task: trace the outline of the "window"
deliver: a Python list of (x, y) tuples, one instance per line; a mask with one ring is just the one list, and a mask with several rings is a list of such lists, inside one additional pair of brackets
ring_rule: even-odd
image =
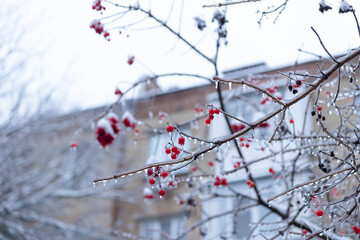
[[(185, 222), (186, 220), (184, 215), (177, 215), (173, 216), (170, 216), (157, 218), (153, 218), (140, 221), (140, 236), (145, 237), (149, 239), (156, 240), (160, 240), (164, 239), (175, 238), (181, 234), (182, 230), (185, 230)], [(181, 240), (185, 240), (187, 238), (181, 238)]]

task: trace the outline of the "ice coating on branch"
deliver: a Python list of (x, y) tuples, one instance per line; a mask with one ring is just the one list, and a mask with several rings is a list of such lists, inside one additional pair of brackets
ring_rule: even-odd
[(123, 114), (122, 119), (122, 123), (127, 127), (132, 128), (134, 129), (136, 124), (136, 120), (132, 114), (129, 112), (127, 111)]
[(146, 161), (146, 164), (152, 164), (157, 163), (162, 161), (158, 160), (159, 159), (154, 156), (150, 156)]

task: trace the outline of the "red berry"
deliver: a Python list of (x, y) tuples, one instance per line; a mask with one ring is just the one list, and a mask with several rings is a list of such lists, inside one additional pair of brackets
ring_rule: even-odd
[(155, 183), (155, 179), (154, 178), (150, 178), (149, 180), (149, 184), (154, 185)]
[(247, 142), (245, 146), (247, 147), (245, 148), (249, 148), (249, 146), (250, 146)]
[(304, 234), (307, 234), (307, 231), (306, 230), (302, 230), (303, 235)]
[(171, 149), (167, 148), (166, 147), (165, 152), (166, 154), (170, 154), (171, 153)]
[(166, 129), (166, 131), (170, 133), (171, 132), (174, 130), (174, 127), (170, 125), (168, 125)]
[(178, 141), (179, 145), (184, 146), (185, 140), (185, 138), (181, 136), (182, 137), (179, 137)]
[(221, 185), (223, 185), (227, 186), (228, 184), (227, 180), (228, 179), (225, 178), (221, 179)]
[(210, 114), (208, 118), (211, 120), (213, 120), (214, 119), (214, 115), (212, 114)]
[(265, 151), (265, 148), (263, 147), (261, 147), (261, 151)]
[(245, 138), (241, 137), (239, 139), (240, 142), (244, 141), (244, 139)]
[(147, 175), (150, 176), (154, 173), (152, 169), (150, 167), (147, 171)]
[(215, 113), (214, 109), (210, 109), (209, 112), (210, 115), (213, 115)]
[(71, 148), (75, 148), (78, 147), (78, 144), (75, 142), (71, 143), (70, 146)]
[(355, 225), (353, 225), (353, 229), (357, 236), (360, 232), (360, 228)]
[(214, 112), (215, 114), (219, 114), (220, 112), (220, 110), (219, 109), (215, 109)]
[(123, 95), (123, 94), (119, 88), (116, 88), (115, 93), (117, 95)]
[(215, 166), (214, 165), (214, 162), (212, 161), (208, 161), (208, 165), (211, 167)]
[(291, 119), (288, 121), (292, 124), (295, 122), (293, 121), (295, 120)]
[(209, 125), (210, 125), (211, 121), (211, 119), (207, 118), (205, 121), (206, 124)]
[(165, 195), (165, 192), (162, 188), (159, 192), (159, 196), (162, 197)]
[(171, 155), (171, 159), (175, 160), (177, 157), (178, 156), (174, 153), (172, 154)]
[(165, 171), (161, 173), (161, 177), (165, 179), (168, 175), (168, 172)]
[(132, 65), (134, 61), (135, 56), (134, 58), (134, 56), (130, 56), (128, 59), (127, 63), (130, 65)]
[(317, 210), (316, 213), (317, 217), (318, 215), (319, 217), (323, 215), (323, 211), (321, 210)]
[(174, 147), (171, 148), (171, 152), (176, 153), (177, 153), (178, 149), (175, 145)]
[(193, 172), (197, 171), (197, 167), (196, 166), (192, 166), (191, 169), (192, 173)]
[(271, 168), (269, 168), (269, 173), (274, 174), (275, 174), (275, 171)]

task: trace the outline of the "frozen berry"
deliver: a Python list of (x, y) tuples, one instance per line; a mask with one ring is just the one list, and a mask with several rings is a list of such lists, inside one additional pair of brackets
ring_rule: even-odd
[(321, 217), (323, 215), (323, 211), (321, 210), (317, 210), (316, 213), (317, 216)]
[(181, 136), (182, 137), (179, 137), (178, 141), (179, 145), (184, 146), (185, 140), (185, 138)]
[(165, 196), (165, 190), (161, 189), (159, 192), (159, 196), (161, 197)]
[(149, 180), (149, 184), (152, 185), (156, 184), (155, 183), (155, 179), (154, 178), (150, 178)]
[(174, 128), (172, 125), (168, 125), (166, 129), (166, 131), (170, 133), (171, 132), (175, 129)]
[(161, 173), (161, 177), (165, 179), (168, 175), (168, 172), (165, 171)]

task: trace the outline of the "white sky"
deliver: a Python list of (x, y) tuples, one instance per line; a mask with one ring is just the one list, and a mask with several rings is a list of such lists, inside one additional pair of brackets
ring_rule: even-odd
[[(156, 73), (178, 72), (197, 73), (210, 77), (214, 74), (212, 66), (198, 55), (191, 52), (187, 46), (178, 41), (168, 32), (162, 29), (140, 31), (122, 30), (123, 34), (118, 34), (118, 30), (110, 31), (111, 42), (108, 42), (89, 28), (90, 22), (102, 16), (91, 9), (92, 1), (83, 0), (73, 1), (69, 0), (55, 1), (29, 0), (19, 6), (22, 17), (20, 26), (30, 29), (24, 36), (28, 40), (21, 46), (28, 55), (37, 54), (34, 49), (43, 49), (42, 57), (32, 63), (40, 68), (29, 71), (30, 76), (35, 70), (40, 72), (34, 82), (34, 89), (46, 89), (50, 86), (56, 86), (55, 98), (64, 109), (69, 110), (103, 105), (115, 101), (114, 90), (118, 84), (123, 91), (126, 87), (122, 82), (134, 82), (141, 76), (150, 72), (138, 60)], [(258, 3), (235, 5), (228, 8), (228, 45), (221, 50), (219, 60), (219, 69), (224, 70), (263, 61), (272, 67), (294, 63), (299, 54), (297, 49), (301, 47), (306, 50), (325, 55), (316, 37), (309, 27), (313, 26), (317, 30), (327, 47), (334, 55), (342, 53), (351, 47), (357, 47), (360, 41), (352, 14), (337, 14), (339, 1), (329, 0), (334, 9), (322, 15), (318, 10), (318, 0), (289, 0), (288, 6), (275, 24), (272, 23), (276, 14), (264, 19), (261, 28), (257, 22), (261, 16), (255, 13), (259, 8), (264, 9), (270, 0)], [(181, 32), (190, 42), (195, 44), (202, 40), (197, 46), (212, 58), (214, 54), (214, 25), (210, 21), (215, 8), (202, 8), (203, 4), (214, 3), (212, 1), (177, 0), (168, 24), (178, 29), (180, 5), (184, 1), (181, 25)], [(166, 19), (172, 1), (154, 1), (152, 3), (152, 12), (161, 19)], [(182, 78), (174, 82), (167, 78), (161, 82), (164, 87), (178, 86), (182, 87), (191, 85), (195, 81)], [(195, 27), (193, 18), (197, 16), (205, 18), (210, 28), (201, 32)], [(131, 20), (143, 18), (133, 15), (128, 18), (120, 19), (118, 26)], [(127, 63), (127, 56), (135, 54), (135, 63), (130, 67)], [(104, 14), (113, 13), (118, 9), (104, 3), (107, 8)], [(134, 28), (156, 25), (152, 20)], [(360, 2), (347, 1), (360, 11)], [(300, 61), (308, 60), (309, 56), (301, 54)], [(19, 1), (8, 0), (9, 6)], [(29, 28), (30, 23), (35, 26)], [(175, 46), (175, 50), (170, 51)]]

